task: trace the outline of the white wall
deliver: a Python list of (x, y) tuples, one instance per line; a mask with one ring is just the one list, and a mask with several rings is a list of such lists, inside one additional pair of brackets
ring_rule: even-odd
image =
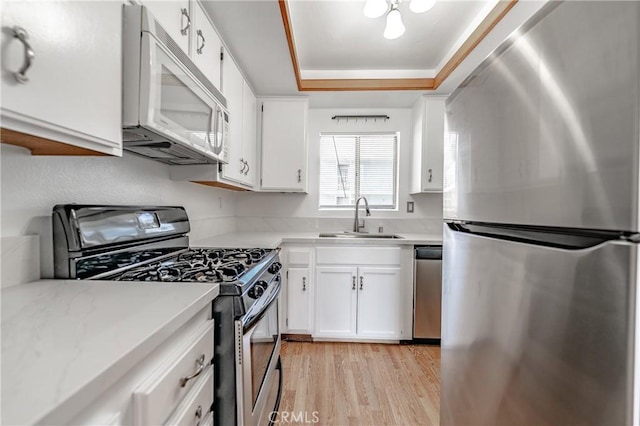
[(40, 235), (42, 277), (48, 277), (52, 275), (51, 209), (56, 204), (70, 203), (89, 204), (158, 205), (178, 205), (186, 207), (192, 226), (191, 238), (198, 239), (235, 230), (235, 203), (236, 193), (186, 182), (170, 181), (168, 165), (126, 154), (122, 157), (49, 157), (31, 156), (28, 150), (2, 143), (0, 152), (1, 160), (1, 236)]
[[(308, 218), (353, 218), (353, 209), (343, 211), (318, 209), (319, 162), (319, 150), (320, 132), (361, 132), (396, 131), (400, 132), (399, 143), (399, 211), (372, 211), (372, 218), (393, 219), (434, 219), (438, 221), (442, 220), (442, 194), (420, 194), (416, 196), (409, 195), (411, 152), (412, 111), (408, 108), (396, 109), (387, 108), (383, 109), (309, 109), (308, 154), (308, 194), (291, 194), (247, 193), (238, 195), (236, 213), (237, 217)], [(390, 120), (367, 121), (361, 120), (339, 121), (330, 119), (336, 114), (341, 115), (388, 115)], [(415, 201), (415, 213), (406, 213), (406, 201)]]

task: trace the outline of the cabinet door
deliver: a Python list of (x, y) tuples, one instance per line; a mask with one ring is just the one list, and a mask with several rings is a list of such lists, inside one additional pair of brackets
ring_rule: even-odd
[(423, 154), (422, 158), (423, 162), (422, 173), (423, 185), (422, 192), (441, 192), (443, 187), (443, 154), (445, 131), (445, 98), (426, 99), (425, 118), (425, 126), (423, 134)]
[(243, 91), (243, 106), (242, 129), (242, 136), (243, 158), (246, 162), (246, 169), (245, 167), (243, 182), (252, 188), (255, 184), (256, 158), (256, 149), (257, 143), (256, 136), (257, 104), (256, 98), (245, 80)]
[(189, 44), (192, 28), (190, 4), (189, 0), (140, 0), (141, 4), (147, 7), (155, 19), (159, 22), (162, 27), (183, 51), (189, 55)]
[(191, 55), (196, 65), (213, 84), (216, 88), (220, 89), (221, 85), (221, 62), (220, 57), (222, 44), (219, 37), (202, 6), (199, 2), (194, 2), (194, 21), (195, 25), (193, 50)]
[[(121, 155), (122, 87), (122, 3), (106, 1), (84, 2), (78, 1), (22, 2), (2, 2), (2, 124), (3, 128), (115, 155)], [(13, 36), (13, 27), (21, 27), (26, 31), (28, 43), (34, 54), (32, 64), (25, 72), (28, 81), (19, 84), (14, 75), (24, 64), (27, 46)]]
[(402, 318), (400, 306), (401, 296), (401, 279), (400, 268), (364, 268), (359, 268), (358, 287), (357, 333), (359, 337), (382, 338), (400, 338)]
[(289, 331), (310, 333), (311, 329), (310, 290), (310, 272), (309, 268), (289, 268), (287, 274), (288, 278), (287, 287), (287, 326)]
[(353, 267), (316, 267), (316, 284), (314, 290), (315, 302), (315, 337), (354, 337), (356, 332), (356, 316), (357, 294), (356, 286), (357, 268)]
[(307, 100), (286, 100), (264, 100), (262, 104), (262, 151), (261, 174), (261, 189), (266, 190), (274, 190), (290, 192), (306, 192), (307, 170), (306, 152)]
[(240, 71), (231, 57), (226, 54), (223, 63), (222, 90), (227, 100), (229, 115), (228, 164), (222, 166), (222, 176), (226, 179), (241, 183), (244, 181), (244, 171), (246, 168), (245, 160), (243, 157), (242, 138), (243, 122), (243, 98), (244, 80)]

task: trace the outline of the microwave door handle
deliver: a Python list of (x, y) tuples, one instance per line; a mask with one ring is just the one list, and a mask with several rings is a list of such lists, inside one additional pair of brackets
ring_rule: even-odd
[(221, 108), (217, 106), (216, 111), (216, 119), (215, 146), (214, 150), (216, 154), (220, 154), (223, 148), (222, 143), (224, 139), (224, 130), (225, 130), (223, 122), (223, 112)]
[(213, 135), (215, 140), (215, 136), (217, 129), (216, 125), (217, 121), (215, 115), (214, 108), (210, 109), (210, 114), (208, 127), (206, 135), (206, 139), (208, 143), (211, 150), (215, 152), (215, 146), (214, 141), (211, 140), (211, 136)]

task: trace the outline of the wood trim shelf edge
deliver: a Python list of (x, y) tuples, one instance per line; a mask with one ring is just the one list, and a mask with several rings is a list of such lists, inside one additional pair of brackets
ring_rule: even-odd
[(190, 181), (190, 182), (198, 184), (207, 186), (220, 188), (225, 189), (236, 191), (252, 191), (249, 189), (238, 186), (221, 182), (215, 181)]
[(0, 128), (0, 142), (22, 147), (30, 150), (31, 155), (38, 156), (112, 156), (109, 154), (85, 148), (79, 147), (62, 142), (44, 138), (4, 128)]
[(490, 12), (437, 74), (435, 78), (407, 79), (302, 79), (295, 46), (288, 6), (288, 0), (278, 0), (281, 14), (297, 85), (299, 91), (378, 91), (401, 90), (436, 90), (491, 31), (519, 0), (501, 0)]

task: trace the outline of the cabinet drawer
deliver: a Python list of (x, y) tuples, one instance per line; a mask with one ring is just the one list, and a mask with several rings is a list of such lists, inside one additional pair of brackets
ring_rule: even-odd
[(347, 265), (399, 265), (401, 257), (401, 249), (398, 247), (333, 247), (318, 247), (316, 253), (316, 264)]
[(194, 386), (192, 390), (180, 404), (176, 410), (165, 424), (172, 426), (194, 426), (198, 425), (202, 426), (208, 415), (210, 409), (213, 403), (214, 393), (213, 367), (209, 366), (204, 374)]
[[(190, 380), (182, 385), (182, 379), (191, 376), (198, 371), (204, 372), (211, 363), (214, 347), (214, 320), (209, 320), (193, 332), (193, 338), (179, 348), (150, 376), (134, 391), (133, 398), (135, 424), (141, 426), (162, 424), (194, 385), (195, 380)], [(198, 362), (203, 359), (202, 365)]]
[(310, 263), (311, 253), (310, 249), (290, 249), (288, 252), (288, 264), (292, 266), (295, 265), (308, 266)]

